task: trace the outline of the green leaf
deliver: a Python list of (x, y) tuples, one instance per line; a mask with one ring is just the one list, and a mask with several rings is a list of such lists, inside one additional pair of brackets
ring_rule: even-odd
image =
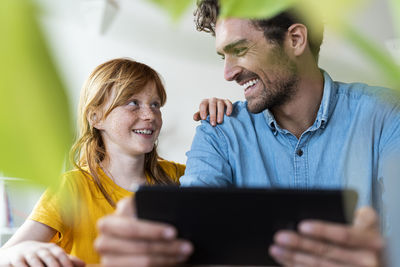
[(392, 16), (395, 29), (397, 32), (397, 37), (400, 38), (400, 1), (398, 0), (389, 0), (390, 7), (391, 13), (392, 11)]
[(367, 2), (369, 0), (288, 0), (245, 0), (247, 1), (239, 0), (221, 0), (221, 17), (234, 17), (256, 19), (271, 17), (279, 13), (292, 6), (295, 6), (304, 12), (308, 16), (320, 19), (323, 17), (325, 21), (332, 21), (341, 20), (343, 16), (350, 13), (355, 9), (359, 9), (362, 4)]
[(281, 12), (291, 6), (297, 1), (295, 0), (246, 0), (221, 0), (221, 8), (220, 17), (229, 17), (248, 18), (252, 19), (263, 18), (268, 18), (273, 16)]
[(0, 12), (0, 35), (2, 39), (0, 45), (0, 170), (4, 175), (31, 179), (35, 182), (46, 185), (55, 184), (62, 170), (64, 160), (72, 139), (71, 121), (67, 97), (46, 47), (43, 37), (34, 15), (36, 11), (29, 0), (3, 0)]
[(167, 11), (174, 21), (175, 21), (182, 17), (182, 16), (185, 12), (194, 2), (193, 0), (147, 0), (154, 3), (163, 9)]
[(331, 25), (336, 23), (340, 23), (342, 20), (347, 19), (351, 16), (353, 16), (355, 12), (359, 11), (366, 4), (371, 0), (310, 0), (298, 0), (298, 6), (303, 12), (306, 16), (317, 17), (318, 19), (322, 19), (327, 23)]
[(398, 66), (394, 60), (386, 51), (386, 49), (383, 49), (372, 41), (367, 38), (368, 37), (363, 36), (361, 32), (351, 26), (347, 24), (346, 26), (341, 27), (343, 36), (351, 43), (362, 53), (374, 63), (376, 67), (378, 67), (389, 82), (391, 82), (394, 88), (400, 89), (400, 66)]

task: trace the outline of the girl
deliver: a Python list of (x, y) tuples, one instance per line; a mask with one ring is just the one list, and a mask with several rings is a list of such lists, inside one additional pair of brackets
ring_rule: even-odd
[[(123, 198), (132, 195), (130, 189), (133, 184), (179, 184), (179, 177), (183, 175), (186, 166), (158, 158), (156, 143), (162, 124), (160, 108), (166, 103), (166, 92), (158, 74), (147, 65), (127, 59), (114, 59), (96, 67), (82, 88), (78, 114), (80, 134), (71, 151), (71, 159), (76, 169), (64, 174), (60, 188), (57, 192), (47, 190), (36, 205), (30, 217), (0, 251), (0, 265), (5, 264), (16, 266), (81, 266), (85, 263), (99, 263), (99, 257), (92, 246), (97, 235), (96, 224), (98, 219), (113, 212), (118, 201)], [(225, 100), (212, 100), (202, 102), (200, 110), (209, 110), (215, 118), (217, 105), (220, 114), (227, 104), (227, 113), (231, 112), (231, 103)]]

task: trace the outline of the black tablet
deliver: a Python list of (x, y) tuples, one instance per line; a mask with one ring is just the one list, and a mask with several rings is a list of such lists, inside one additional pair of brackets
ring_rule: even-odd
[(239, 188), (181, 187), (157, 186), (146, 186), (139, 188), (135, 195), (137, 215), (140, 218), (169, 223), (177, 228), (179, 237), (189, 240), (193, 243), (195, 250), (189, 261), (190, 264), (233, 265), (277, 265), (268, 254), (268, 249), (272, 242), (274, 233), (281, 229), (296, 229), (298, 223), (304, 219), (318, 219), (340, 223), (348, 223), (352, 221), (353, 214), (357, 200), (357, 194), (350, 190), (301, 190), (281, 189)]

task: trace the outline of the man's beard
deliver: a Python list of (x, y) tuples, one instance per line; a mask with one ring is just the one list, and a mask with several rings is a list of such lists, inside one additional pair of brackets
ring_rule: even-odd
[(280, 72), (274, 73), (273, 76), (275, 81), (271, 81), (268, 77), (266, 73), (262, 73), (264, 77), (259, 77), (264, 83), (264, 87), (260, 93), (256, 96), (247, 99), (248, 103), (247, 106), (248, 110), (252, 113), (259, 113), (267, 109), (271, 110), (276, 107), (280, 106), (286, 103), (293, 98), (297, 91), (297, 87), (299, 79), (297, 72), (297, 68), (294, 62), (290, 61), (285, 54), (281, 60), (280, 58), (279, 66)]

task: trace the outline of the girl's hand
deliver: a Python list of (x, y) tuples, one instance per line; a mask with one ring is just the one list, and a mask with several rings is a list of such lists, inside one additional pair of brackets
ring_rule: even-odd
[(217, 98), (213, 98), (205, 99), (201, 101), (199, 108), (199, 111), (194, 114), (193, 117), (194, 121), (205, 120), (209, 114), (210, 116), (210, 123), (212, 126), (216, 126), (216, 123), (221, 124), (223, 121), (224, 111), (227, 116), (230, 116), (232, 112), (233, 107), (231, 101), (227, 99), (221, 99)]
[(69, 255), (61, 248), (54, 243), (50, 243), (34, 241), (25, 241), (20, 243), (9, 248), (5, 249), (4, 254), (6, 254), (9, 259), (9, 266), (28, 267), (28, 266), (35, 267), (76, 267), (85, 266), (85, 263), (81, 260), (75, 257)]

